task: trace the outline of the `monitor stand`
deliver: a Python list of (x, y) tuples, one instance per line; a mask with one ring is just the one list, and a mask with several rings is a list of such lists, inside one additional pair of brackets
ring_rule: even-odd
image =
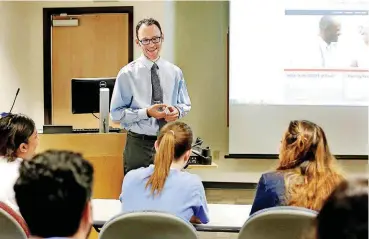
[(100, 115), (99, 122), (100, 120), (99, 128), (99, 132), (102, 133), (109, 133), (109, 88), (100, 88)]

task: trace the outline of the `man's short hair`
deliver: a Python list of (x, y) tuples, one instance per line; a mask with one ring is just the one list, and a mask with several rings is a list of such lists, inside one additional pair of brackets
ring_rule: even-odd
[(152, 18), (147, 18), (140, 20), (136, 26), (136, 36), (138, 39), (138, 32), (141, 26), (144, 24), (148, 26), (152, 25), (156, 25), (159, 29), (161, 34), (162, 34), (162, 30), (159, 22), (156, 20)]
[(37, 155), (31, 160), (22, 162), (19, 172), (20, 174), (14, 186), (15, 196), (19, 209), (27, 224), (32, 235), (45, 238), (50, 237), (68, 237), (72, 236), (78, 231), (83, 212), (87, 204), (91, 197), (92, 191), (93, 175), (94, 171), (92, 165), (79, 154), (68, 151), (59, 151), (51, 150)]
[(326, 15), (322, 17), (319, 22), (319, 26), (320, 30), (325, 30), (335, 24), (337, 20), (331, 16), (327, 15)]

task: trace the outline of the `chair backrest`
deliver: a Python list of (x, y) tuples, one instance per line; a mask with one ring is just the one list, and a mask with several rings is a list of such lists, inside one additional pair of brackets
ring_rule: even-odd
[(287, 206), (282, 206), (280, 207), (275, 207), (269, 208), (259, 211), (252, 215), (250, 217), (245, 223), (241, 229), (238, 238), (241, 239), (251, 238), (256, 239), (286, 239), (284, 238), (293, 239), (300, 239), (303, 233), (307, 232), (317, 215), (318, 212), (304, 208)]
[(99, 235), (99, 239), (135, 239), (139, 238), (152, 239), (197, 239), (197, 234), (195, 228), (189, 223), (187, 223), (183, 220), (171, 214), (159, 212), (133, 212), (129, 213), (126, 213), (116, 216), (107, 222), (102, 228)]
[(0, 202), (0, 238), (3, 239), (12, 239), (16, 238), (18, 239), (27, 238), (29, 237), (29, 233), (28, 228), (23, 218), (9, 206), (2, 202)]

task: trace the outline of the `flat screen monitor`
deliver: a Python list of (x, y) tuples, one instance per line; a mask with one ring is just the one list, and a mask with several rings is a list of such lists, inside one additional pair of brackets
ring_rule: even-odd
[(71, 81), (71, 88), (72, 114), (83, 114), (100, 113), (100, 88), (109, 88), (109, 106), (111, 99), (112, 95), (116, 78), (113, 77), (109, 78), (73, 78)]

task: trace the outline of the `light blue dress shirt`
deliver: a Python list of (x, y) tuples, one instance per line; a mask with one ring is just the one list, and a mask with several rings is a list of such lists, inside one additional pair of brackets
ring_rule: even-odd
[[(125, 66), (118, 73), (112, 96), (110, 110), (110, 116), (113, 121), (119, 121), (122, 127), (128, 131), (148, 135), (157, 135), (159, 127), (156, 119), (147, 117), (147, 108), (151, 106), (152, 91), (151, 76), (151, 68), (154, 63), (144, 56), (141, 57)], [(188, 94), (186, 84), (181, 69), (173, 64), (165, 60), (160, 57), (156, 62), (159, 68), (158, 72), (160, 79), (160, 83), (163, 90), (163, 103), (174, 106), (179, 110), (179, 118), (183, 117), (191, 110), (191, 102)]]
[(171, 169), (164, 185), (164, 187), (160, 194), (153, 197), (150, 190), (150, 186), (146, 188), (146, 184), (149, 178), (152, 174), (154, 170), (155, 165), (151, 165), (148, 167), (129, 171), (125, 176), (122, 187), (122, 192), (120, 199), (122, 202), (122, 212), (153, 211), (157, 211), (169, 213), (189, 222), (192, 216), (196, 216), (203, 223), (209, 223), (209, 215), (205, 192), (202, 182), (198, 176), (187, 172), (183, 172), (177, 169)]

